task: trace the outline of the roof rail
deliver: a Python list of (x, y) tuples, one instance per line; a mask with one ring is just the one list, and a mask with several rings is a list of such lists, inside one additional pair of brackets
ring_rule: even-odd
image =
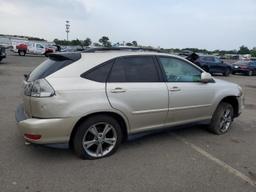
[(100, 51), (147, 51), (158, 52), (162, 52), (161, 50), (157, 49), (150, 48), (136, 47), (100, 47), (98, 48), (91, 48), (83, 51), (83, 53), (90, 53)]

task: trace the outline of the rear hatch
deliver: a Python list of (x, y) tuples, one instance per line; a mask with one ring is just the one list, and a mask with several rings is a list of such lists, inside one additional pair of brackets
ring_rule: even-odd
[(23, 75), (25, 76), (25, 80), (23, 82), (23, 100), (24, 104), (25, 112), (29, 118), (30, 117), (34, 115), (31, 112), (31, 97), (29, 93), (33, 85), (34, 80), (43, 79), (61, 69), (73, 63), (81, 58), (81, 54), (79, 53), (63, 53), (61, 54), (50, 54), (48, 59), (46, 60), (35, 68), (31, 73)]

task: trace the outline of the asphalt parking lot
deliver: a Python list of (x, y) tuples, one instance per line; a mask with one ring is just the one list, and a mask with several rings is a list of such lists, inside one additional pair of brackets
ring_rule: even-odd
[(147, 191), (218, 191), (247, 192), (256, 191), (256, 76), (252, 77), (233, 75), (229, 77), (216, 76), (220, 78), (237, 83), (242, 86), (245, 93), (245, 108), (242, 114), (233, 124), (232, 132), (222, 136), (217, 136), (208, 132), (200, 126), (189, 127), (177, 130), (148, 135), (125, 142), (113, 156), (95, 161), (81, 160), (74, 156), (70, 150), (30, 145), (26, 145), (16, 126), (14, 115), (16, 106), (21, 102), (21, 85), (23, 78), (23, 74), (30, 71), (46, 58), (42, 57), (32, 56), (22, 57), (12, 55), (3, 60), (0, 64), (0, 151), (0, 192), (41, 192), (60, 191), (64, 192), (93, 191)]

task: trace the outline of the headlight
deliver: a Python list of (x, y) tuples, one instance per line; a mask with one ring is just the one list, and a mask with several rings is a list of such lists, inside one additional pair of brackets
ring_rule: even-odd
[(50, 97), (54, 95), (55, 93), (54, 89), (52, 88), (48, 82), (44, 79), (39, 79), (32, 82), (29, 82), (25, 87), (24, 93), (26, 96), (39, 97)]

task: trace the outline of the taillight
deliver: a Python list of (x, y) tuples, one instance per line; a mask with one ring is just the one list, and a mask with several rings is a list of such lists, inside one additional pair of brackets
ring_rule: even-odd
[(54, 95), (55, 93), (54, 89), (52, 88), (48, 82), (44, 79), (39, 79), (32, 82), (28, 82), (25, 87), (24, 92), (24, 93), (26, 96), (39, 97), (50, 97)]
[(39, 140), (41, 137), (41, 135), (31, 134), (26, 133), (25, 132), (24, 137), (32, 140)]

